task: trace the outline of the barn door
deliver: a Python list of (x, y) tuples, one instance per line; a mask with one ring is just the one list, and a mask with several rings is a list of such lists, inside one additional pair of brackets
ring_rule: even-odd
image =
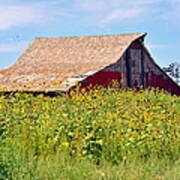
[(140, 86), (144, 87), (144, 69), (143, 54), (143, 50), (140, 48), (130, 48), (127, 50), (126, 57), (126, 66), (127, 86), (131, 88), (136, 87), (140, 87)]
[(131, 66), (132, 62), (130, 49), (127, 50), (126, 59), (126, 68), (127, 82), (127, 86), (131, 88), (132, 86), (132, 70)]

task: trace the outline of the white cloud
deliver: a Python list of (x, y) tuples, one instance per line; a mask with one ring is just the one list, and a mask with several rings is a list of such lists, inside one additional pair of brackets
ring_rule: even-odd
[[(80, 14), (84, 13), (84, 15), (80, 17), (82, 18), (80, 19), (87, 19), (90, 25), (91, 24), (106, 25), (111, 24), (120, 23), (127, 20), (132, 20), (141, 16), (146, 15), (149, 10), (149, 8), (147, 8), (147, 4), (151, 4), (152, 3), (162, 1), (160, 0), (138, 0), (134, 1), (130, 0), (123, 1), (125, 0), (110, 0), (112, 1), (106, 0), (90, 0), (92, 1), (86, 0), (76, 0), (76, 5), (73, 6), (75, 9), (76, 14), (80, 13)], [(82, 21), (85, 22), (86, 20)]]
[[(173, 13), (177, 7), (180, 7), (180, 0), (135, 0), (137, 1), (131, 0), (94, 0), (88, 1), (90, 0), (75, 0), (75, 5), (71, 7), (72, 12), (74, 12), (81, 15), (80, 19), (84, 19), (85, 20), (81, 22), (85, 22), (86, 20), (91, 24), (111, 24), (120, 23), (127, 20), (134, 20), (135, 17), (136, 19), (137, 20), (146, 21), (153, 19), (153, 17), (157, 20), (165, 20), (170, 19), (174, 17), (174, 13)], [(180, 15), (175, 15), (178, 16)]]
[(78, 4), (78, 5), (82, 10), (91, 11), (102, 11), (106, 9), (107, 7), (107, 5), (105, 1), (100, 1), (94, 0), (88, 1), (90, 0), (83, 0), (85, 1), (80, 1)]
[(17, 43), (4, 44), (0, 44), (0, 53), (12, 53), (21, 52), (27, 48), (28, 44), (29, 43), (25, 41), (21, 41)]
[(110, 15), (109, 13), (102, 22), (104, 24), (114, 23), (115, 22), (119, 22), (130, 19), (135, 18), (143, 13), (144, 10), (142, 9), (135, 8), (137, 9), (118, 9), (111, 12), (110, 11)]
[(5, 3), (5, 1), (3, 1), (0, 5), (0, 30), (6, 30), (10, 29), (14, 27), (22, 26), (32, 24), (38, 24), (46, 22), (48, 18), (46, 15), (47, 8), (45, 4), (41, 3), (23, 4), (19, 4)]
[[(27, 3), (27, 1), (20, 3), (20, 0), (5, 0), (0, 0), (0, 13), (1, 11), (0, 20), (0, 30), (7, 30), (16, 27), (38, 24), (49, 22), (49, 19), (58, 21), (58, 23), (60, 19), (62, 24), (64, 21), (69, 20), (69, 22), (74, 21), (82, 25), (86, 24), (87, 25), (93, 24), (94, 25), (104, 25), (120, 23), (136, 19), (136, 22), (138, 19), (146, 22), (154, 17), (157, 19), (165, 20), (168, 21), (174, 17), (174, 12), (177, 12), (178, 7), (180, 7), (180, 0), (122, 0), (72, 0), (71, 2), (64, 0), (52, 0), (50, 1), (46, 0), (34, 3)], [(178, 12), (177, 17), (180, 21), (180, 16)], [(14, 1), (16, 4), (13, 4)]]

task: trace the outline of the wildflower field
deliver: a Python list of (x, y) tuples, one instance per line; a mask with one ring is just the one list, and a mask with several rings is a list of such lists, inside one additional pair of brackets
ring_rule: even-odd
[(170, 179), (175, 180), (180, 178), (180, 97), (173, 96), (165, 92), (152, 89), (139, 91), (123, 89), (118, 89), (114, 87), (104, 88), (101, 87), (88, 91), (81, 89), (77, 89), (67, 94), (60, 94), (54, 97), (50, 97), (43, 95), (34, 95), (26, 93), (18, 93), (0, 96), (0, 180), (12, 180), (16, 179), (21, 180), (32, 180), (81, 179), (98, 179), (102, 180), (127, 179), (154, 179), (161, 180)]

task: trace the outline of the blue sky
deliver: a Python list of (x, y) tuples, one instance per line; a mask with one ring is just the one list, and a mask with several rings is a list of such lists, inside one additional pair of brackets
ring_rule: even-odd
[(34, 37), (51, 37), (68, 36), (91, 35), (113, 34), (147, 32), (148, 34), (145, 41), (157, 63), (162, 66), (166, 66), (172, 61), (180, 62), (180, 0), (0, 0), (0, 69), (7, 67), (15, 63), (18, 58)]

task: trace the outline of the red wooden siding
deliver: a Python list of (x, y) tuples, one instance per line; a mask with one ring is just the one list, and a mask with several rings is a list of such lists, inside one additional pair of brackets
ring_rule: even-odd
[[(147, 51), (140, 42), (134, 42), (124, 54), (121, 58), (117, 63), (111, 65), (91, 76), (82, 82), (82, 86), (85, 87), (89, 86), (90, 84), (94, 86), (99, 85), (108, 86), (112, 80), (116, 80), (120, 82), (121, 82), (121, 87), (128, 87), (128, 80), (127, 72), (128, 70), (130, 74), (131, 84), (130, 82), (131, 87), (136, 87), (140, 86), (149, 87), (158, 87), (166, 90), (173, 94), (175, 94), (180, 95), (180, 90), (179, 86), (175, 83), (156, 65), (151, 57)], [(129, 58), (128, 61), (128, 66), (127, 65), (127, 57)], [(129, 66), (130, 69), (126, 70)]]
[(147, 51), (148, 50), (144, 50), (144, 56), (145, 74), (145, 81), (146, 87), (158, 87), (162, 89), (164, 89), (168, 91), (173, 94), (180, 95), (180, 87), (167, 75), (155, 64)]
[(98, 72), (92, 76), (89, 77), (81, 83), (82, 85), (82, 87), (88, 87), (90, 85), (94, 86), (97, 85), (101, 85), (107, 87), (113, 81), (111, 80), (119, 81), (117, 82), (121, 83), (121, 87), (126, 87), (126, 76), (125, 59), (125, 55), (122, 56), (122, 57), (117, 63), (113, 64), (112, 65), (107, 67), (101, 71)]
[(94, 75), (89, 77), (84, 81), (82, 83), (82, 87), (88, 87), (90, 85), (94, 86), (97, 85), (107, 86), (110, 85), (111, 81), (113, 80), (120, 81), (122, 76), (121, 73), (122, 72), (108, 72), (103, 71), (99, 72)]

